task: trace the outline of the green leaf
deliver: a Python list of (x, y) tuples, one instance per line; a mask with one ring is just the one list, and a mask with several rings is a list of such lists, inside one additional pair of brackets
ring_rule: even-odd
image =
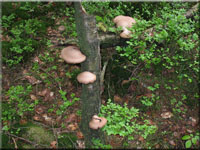
[(186, 135), (182, 137), (182, 140), (186, 140), (190, 139), (190, 136), (188, 135)]
[(195, 144), (196, 144), (197, 140), (196, 138), (192, 138), (192, 143)]
[(189, 141), (186, 141), (185, 146), (186, 148), (190, 148), (192, 145), (192, 144), (191, 140), (187, 140)]

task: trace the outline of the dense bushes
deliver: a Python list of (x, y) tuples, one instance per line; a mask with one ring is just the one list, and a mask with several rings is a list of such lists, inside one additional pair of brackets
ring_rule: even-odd
[[(3, 3), (2, 8), (2, 26), (4, 39), (3, 39), (2, 43), (3, 63), (5, 63), (11, 66), (15, 65), (19, 63), (30, 56), (37, 48), (41, 47), (41, 43), (45, 41), (42, 37), (42, 36), (45, 32), (47, 24), (42, 20), (41, 15), (43, 13), (38, 10), (42, 9), (38, 7), (42, 7), (42, 3), (31, 3), (25, 2), (27, 3)], [(37, 38), (40, 37), (42, 38)]]
[[(164, 71), (173, 72), (173, 81), (170, 82), (176, 84), (177, 81), (181, 83), (179, 88), (184, 89), (190, 93), (190, 99), (197, 99), (193, 95), (197, 95), (199, 66), (199, 63), (197, 59), (199, 57), (198, 46), (197, 47), (199, 38), (197, 33), (198, 29), (197, 22), (191, 19), (187, 19), (184, 15), (187, 10), (183, 8), (179, 10), (180, 4), (177, 4), (178, 6), (165, 5), (159, 14), (154, 12), (151, 20), (137, 20), (137, 24), (132, 27), (133, 36), (128, 43), (128, 46), (124, 47), (117, 47), (116, 49), (119, 53), (121, 57), (125, 57), (132, 64), (131, 67), (143, 66), (142, 70), (154, 72), (154, 75), (160, 76)], [(150, 28), (153, 30), (150, 32), (146, 32)], [(193, 17), (197, 20), (198, 16), (197, 15)], [(139, 71), (136, 77), (139, 77), (140, 73)], [(171, 9), (173, 8), (173, 12)]]

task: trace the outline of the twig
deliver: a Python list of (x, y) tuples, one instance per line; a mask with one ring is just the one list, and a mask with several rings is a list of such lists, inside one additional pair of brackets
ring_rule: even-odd
[(21, 140), (33, 145), (34, 145), (34, 147), (40, 146), (47, 147), (49, 147), (47, 145), (39, 144), (36, 143), (22, 137), (17, 136), (8, 132), (4, 133), (12, 137), (14, 137)]
[(15, 137), (16, 138), (24, 141), (35, 146), (39, 144), (37, 144), (35, 143), (26, 139), (15, 135), (8, 132), (4, 133), (12, 137)]
[[(108, 59), (104, 64), (103, 68), (100, 75), (100, 85), (101, 89), (103, 89), (104, 76), (105, 74), (106, 68), (108, 64), (108, 60), (109, 61)], [(101, 93), (99, 94), (102, 94), (103, 90), (101, 90)]]
[[(57, 132), (54, 127), (53, 122), (52, 124), (52, 128), (54, 137), (56, 141), (56, 143), (57, 143), (58, 143), (58, 138), (57, 134), (58, 136)], [(57, 144), (56, 144), (56, 149), (57, 148), (59, 148), (57, 146), (59, 145)]]
[(18, 147), (17, 145), (14, 137), (12, 137), (13, 143), (14, 141), (15, 149), (19, 148)]
[(193, 6), (190, 10), (188, 10), (184, 16), (187, 18), (189, 18), (195, 13), (193, 12), (197, 12), (198, 11), (199, 3), (197, 3), (197, 4)]
[(71, 142), (74, 146), (75, 148), (76, 150), (77, 148), (76, 144), (74, 144), (74, 143), (70, 137), (68, 135), (67, 137)]

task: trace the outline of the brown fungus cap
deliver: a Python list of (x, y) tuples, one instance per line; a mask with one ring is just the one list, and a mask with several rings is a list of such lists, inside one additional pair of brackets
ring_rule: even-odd
[(78, 83), (79, 82), (80, 83), (87, 84), (92, 83), (96, 81), (96, 75), (90, 72), (86, 71), (81, 73), (77, 76)]
[(100, 128), (101, 128), (106, 125), (107, 121), (107, 119), (103, 117), (99, 117), (96, 115), (95, 114), (92, 118), (92, 119), (89, 123), (89, 127), (92, 129), (96, 130)]
[(120, 35), (122, 38), (131, 38), (131, 31), (130, 31), (126, 28), (131, 28), (134, 23), (136, 23), (136, 22), (132, 17), (126, 16), (120, 16), (122, 15), (115, 17), (113, 20), (114, 23), (116, 23), (117, 27), (122, 27), (123, 31)]
[(68, 63), (73, 64), (82, 63), (84, 60), (85, 62), (86, 56), (82, 54), (78, 47), (74, 46), (69, 46), (65, 48), (61, 51), (61, 57)]
[(126, 27), (131, 28), (134, 23), (136, 23), (136, 22), (133, 18), (128, 16), (123, 16), (122, 15), (115, 17), (113, 20), (113, 22), (117, 24), (117, 28), (118, 27), (122, 26), (120, 27)]
[(131, 38), (131, 34), (132, 32), (125, 28), (121, 34), (120, 33), (120, 37), (125, 38)]

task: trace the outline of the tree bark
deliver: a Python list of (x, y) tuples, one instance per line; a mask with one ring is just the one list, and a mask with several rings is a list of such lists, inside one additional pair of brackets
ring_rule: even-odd
[(92, 144), (91, 140), (93, 139), (91, 138), (100, 138), (102, 133), (98, 130), (93, 130), (89, 128), (89, 123), (93, 115), (98, 114), (100, 110), (101, 103), (100, 94), (100, 74), (101, 70), (100, 69), (101, 67), (100, 44), (97, 31), (96, 22), (95, 18), (92, 16), (87, 15), (83, 10), (79, 1), (74, 3), (75, 7), (75, 16), (76, 26), (78, 37), (79, 45), (82, 52), (88, 58), (81, 65), (81, 70), (84, 71), (89, 71), (95, 74), (97, 78), (95, 82), (91, 84), (84, 85), (83, 83), (82, 87), (81, 102), (82, 112), (81, 123), (80, 128), (84, 135), (86, 148), (91, 148)]

